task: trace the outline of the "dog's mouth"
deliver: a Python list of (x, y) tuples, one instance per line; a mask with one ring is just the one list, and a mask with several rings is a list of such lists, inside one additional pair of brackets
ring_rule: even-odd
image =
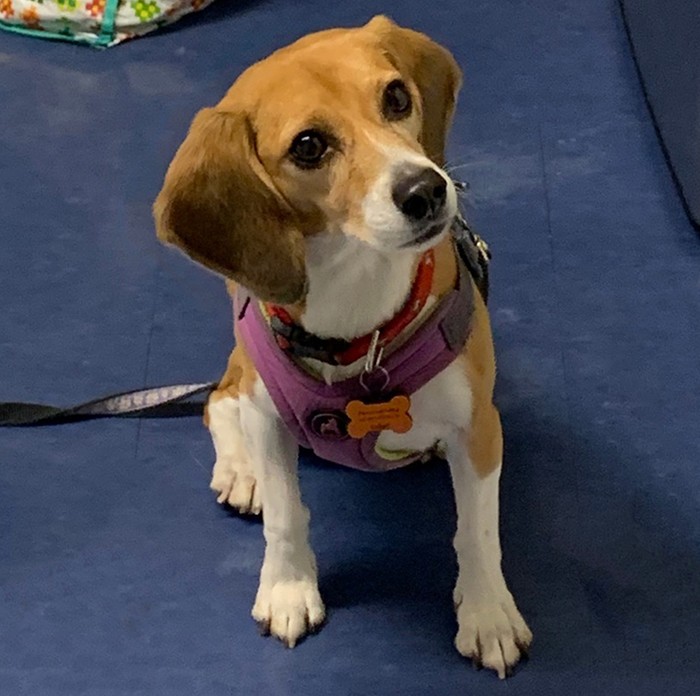
[(441, 235), (448, 227), (446, 221), (440, 221), (442, 222), (435, 223), (422, 232), (417, 236), (407, 242), (403, 243), (402, 247), (407, 248), (420, 246), (433, 239)]

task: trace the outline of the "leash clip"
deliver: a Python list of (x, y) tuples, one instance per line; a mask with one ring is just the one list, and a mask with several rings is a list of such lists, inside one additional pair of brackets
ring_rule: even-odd
[(458, 240), (466, 236), (477, 249), (481, 257), (487, 262), (491, 260), (492, 256), (489, 246), (483, 238), (478, 234), (474, 230), (465, 219), (461, 211), (458, 211), (455, 220), (462, 233), (455, 235)]
[(492, 257), (490, 249), (486, 241), (477, 234), (472, 231), (472, 237), (474, 242), (482, 257), (488, 262)]
[(384, 348), (379, 346), (380, 331), (376, 330), (373, 334), (367, 354), (364, 368), (359, 377), (359, 381), (362, 387), (368, 392), (372, 392), (381, 393), (388, 387), (390, 380), (389, 374), (385, 368), (381, 366)]
[(364, 372), (367, 373), (373, 373), (379, 368), (383, 354), (384, 347), (379, 347), (380, 330), (375, 330), (372, 337), (365, 361)]

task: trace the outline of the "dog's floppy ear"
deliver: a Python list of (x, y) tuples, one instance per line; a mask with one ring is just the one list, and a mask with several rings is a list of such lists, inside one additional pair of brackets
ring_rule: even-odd
[(295, 214), (276, 192), (256, 153), (251, 125), (245, 115), (208, 107), (197, 114), (184, 141), (178, 150), (166, 174), (164, 184), (154, 204), (154, 215), (158, 237), (164, 242), (176, 245), (194, 260), (251, 290), (260, 299), (288, 305), (302, 299), (306, 290), (306, 278), (303, 237)]
[(441, 167), (445, 160), (445, 144), (456, 102), (456, 98), (462, 81), (460, 69), (451, 53), (422, 33), (400, 27), (384, 16), (376, 16), (367, 24), (367, 28), (373, 31), (379, 36), (382, 47), (396, 63), (400, 71), (415, 82), (421, 95), (423, 112), (423, 125), (420, 140), (427, 156)]

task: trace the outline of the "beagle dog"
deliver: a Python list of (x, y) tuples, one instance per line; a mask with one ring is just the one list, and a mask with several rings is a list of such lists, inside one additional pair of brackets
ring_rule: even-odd
[(219, 500), (249, 515), (264, 512), (265, 555), (252, 614), (264, 629), (291, 647), (326, 619), (318, 587), (316, 559), (309, 543), (309, 512), (302, 502), (297, 475), (298, 444), (309, 446), (326, 459), (370, 470), (386, 469), (437, 453), (449, 462), (458, 516), (454, 545), (460, 567), (454, 591), (458, 628), (455, 643), (459, 653), (505, 677), (528, 649), (532, 638), (502, 575), (498, 509), (502, 450), (501, 423), (492, 399), (495, 377), (494, 350), (486, 305), (465, 267), (451, 231), (458, 213), (455, 186), (445, 172), (445, 142), (462, 77), (452, 54), (429, 39), (380, 15), (361, 28), (327, 30), (304, 37), (244, 71), (216, 107), (200, 110), (169, 167), (153, 210), (159, 238), (225, 278), (234, 301), (236, 342), (221, 382), (208, 401), (205, 418), (217, 453), (211, 485)]

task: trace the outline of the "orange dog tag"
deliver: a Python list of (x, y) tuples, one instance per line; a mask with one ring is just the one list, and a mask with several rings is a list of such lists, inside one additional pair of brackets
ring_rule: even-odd
[(350, 401), (346, 407), (346, 414), (350, 420), (346, 430), (350, 436), (356, 439), (362, 438), (369, 433), (390, 430), (397, 433), (406, 433), (412, 428), (412, 421), (409, 411), (411, 400), (403, 394), (384, 402), (367, 403), (357, 400)]

